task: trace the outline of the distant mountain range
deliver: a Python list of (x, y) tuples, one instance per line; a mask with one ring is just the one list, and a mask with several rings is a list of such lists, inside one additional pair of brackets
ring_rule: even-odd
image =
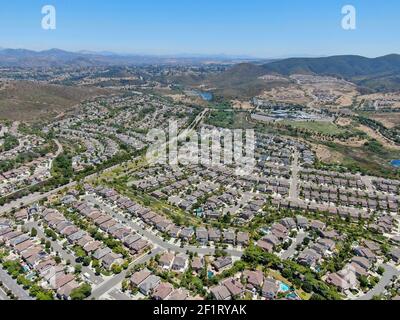
[(128, 65), (159, 64), (190, 64), (203, 63), (213, 61), (226, 63), (227, 62), (251, 61), (256, 59), (241, 57), (233, 57), (221, 55), (188, 55), (166, 56), (139, 55), (119, 54), (107, 51), (99, 52), (86, 51), (72, 52), (57, 49), (53, 49), (42, 51), (35, 51), (24, 49), (6, 49), (0, 48), (0, 67), (52, 67), (73, 66), (84, 67), (95, 66)]
[(292, 58), (269, 62), (264, 64), (241, 63), (234, 66), (225, 72), (215, 77), (210, 79), (211, 86), (219, 84), (221, 86), (247, 87), (246, 83), (250, 84), (254, 86), (262, 87), (262, 82), (258, 78), (264, 75), (273, 74), (288, 76), (295, 74), (309, 74), (325, 76), (332, 76), (348, 80), (367, 90), (378, 91), (395, 91), (400, 90), (400, 55), (396, 54), (392, 54), (376, 58), (368, 58), (360, 56), (349, 55), (314, 58)]
[(373, 58), (351, 55), (324, 57), (293, 58), (274, 60), (251, 59), (251, 57), (240, 56), (232, 57), (224, 55), (195, 55), (159, 56), (118, 54), (111, 52), (93, 52), (89, 51), (71, 52), (58, 49), (53, 49), (42, 51), (35, 51), (24, 49), (0, 49), (0, 67), (63, 67), (68, 66), (79, 67), (102, 66), (117, 66), (155, 64), (199, 64), (212, 62), (233, 64), (225, 73), (211, 76), (207, 81), (200, 80), (203, 84), (205, 82), (211, 87), (229, 91), (235, 95), (237, 91), (251, 95), (263, 90), (266, 85), (259, 77), (268, 74), (277, 74), (287, 76), (294, 74), (309, 74), (331, 76), (345, 79), (354, 83), (368, 91), (395, 91), (400, 90), (400, 55), (394, 54)]

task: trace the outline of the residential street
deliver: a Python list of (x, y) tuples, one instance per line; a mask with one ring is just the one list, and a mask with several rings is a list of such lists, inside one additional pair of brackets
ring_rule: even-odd
[(1, 268), (0, 269), (0, 281), (2, 281), (5, 287), (9, 288), (19, 300), (33, 300), (33, 298), (29, 296), (29, 294), (20, 286), (17, 283), (6, 271)]
[(151, 254), (147, 254), (132, 262), (127, 270), (122, 271), (121, 273), (117, 275), (113, 275), (109, 280), (107, 280), (93, 290), (91, 295), (88, 299), (88, 300), (93, 299), (98, 299), (103, 295), (115, 287), (122, 282), (125, 278), (130, 269), (136, 265), (144, 263), (148, 261), (153, 257), (154, 257), (164, 251), (164, 250), (160, 248), (157, 248), (152, 250)]
[[(37, 231), (39, 237), (44, 238), (50, 241), (53, 249), (54, 250), (59, 253), (60, 257), (65, 260), (69, 260), (70, 261), (72, 266), (75, 266), (77, 264), (75, 261), (76, 258), (71, 254), (67, 253), (65, 249), (56, 241), (54, 241), (46, 236), (39, 225), (35, 222), (29, 222), (24, 226), (30, 230), (34, 227)], [(91, 276), (89, 280), (95, 285), (96, 285), (100, 284), (103, 280), (100, 276), (96, 276), (92, 269), (88, 268), (89, 267), (82, 266), (82, 274), (87, 273)]]
[(12, 210), (13, 208), (17, 209), (30, 205), (43, 199), (45, 199), (58, 192), (66, 188), (68, 188), (72, 187), (76, 185), (76, 182), (72, 182), (68, 184), (58, 188), (52, 190), (46, 193), (33, 193), (27, 196), (17, 200), (4, 205), (4, 206), (0, 207), (0, 215)]
[[(129, 219), (126, 219), (125, 217), (118, 213), (110, 207), (97, 200), (94, 196), (89, 195), (84, 198), (99, 206), (103, 210), (109, 214), (116, 217), (137, 232), (158, 246), (170, 251), (174, 251), (178, 253), (186, 253), (187, 251), (196, 252), (201, 255), (213, 255), (215, 251), (214, 248), (207, 247), (201, 248), (196, 247), (192, 246), (186, 246), (183, 248), (177, 245), (166, 242), (163, 239), (151, 232)], [(233, 249), (226, 250), (228, 254), (234, 257), (240, 257), (244, 254), (242, 251)]]
[(298, 173), (299, 175), (299, 155), (297, 151), (296, 150), (293, 154), (293, 160), (291, 168), (292, 169), (292, 173), (290, 186), (289, 193), (289, 199), (292, 200), (296, 200), (296, 202), (299, 198), (299, 193), (298, 189), (299, 178)]
[(371, 290), (365, 295), (361, 297), (359, 297), (355, 300), (370, 300), (375, 296), (380, 294), (384, 292), (385, 288), (391, 281), (394, 276), (400, 277), (400, 271), (399, 271), (395, 268), (393, 266), (387, 265), (382, 265), (385, 269), (385, 271), (378, 284)]

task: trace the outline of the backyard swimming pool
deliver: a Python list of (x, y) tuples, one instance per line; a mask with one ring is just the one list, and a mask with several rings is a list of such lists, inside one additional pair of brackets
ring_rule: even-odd
[(291, 288), (289, 286), (282, 282), (280, 282), (280, 291), (282, 292), (286, 292), (291, 291)]
[(400, 160), (395, 160), (391, 161), (391, 164), (393, 167), (400, 168)]

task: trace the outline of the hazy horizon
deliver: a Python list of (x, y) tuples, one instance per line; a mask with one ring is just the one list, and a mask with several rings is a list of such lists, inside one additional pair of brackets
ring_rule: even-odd
[(107, 50), (106, 49), (102, 50), (94, 51), (86, 49), (70, 50), (63, 48), (55, 47), (51, 47), (40, 49), (25, 47), (13, 47), (15, 48), (0, 46), (0, 50), (25, 50), (37, 52), (44, 52), (52, 50), (57, 50), (74, 53), (81, 54), (115, 55), (120, 56), (150, 56), (159, 57), (182, 58), (210, 58), (217, 57), (231, 59), (253, 59), (258, 60), (299, 58), (315, 58), (348, 55), (352, 55), (370, 58), (376, 58), (393, 54), (400, 55), (400, 53), (394, 52), (390, 52), (375, 56), (371, 56), (360, 54), (350, 54), (346, 53), (330, 54), (291, 54), (280, 56), (254, 56), (243, 54), (215, 53), (184, 53), (186, 52), (179, 53), (161, 54), (145, 52), (119, 52)]
[(10, 2), (4, 2), (0, 14), (0, 34), (3, 48), (26, 48), (32, 50), (42, 50), (57, 48), (74, 52), (85, 50), (98, 52), (107, 51), (124, 54), (157, 55), (161, 56), (186, 55), (217, 55), (240, 56), (265, 59), (300, 56), (327, 56), (348, 54), (375, 57), (400, 51), (400, 44), (395, 41), (400, 27), (400, 21), (397, 14), (400, 10), (400, 2), (393, 0), (388, 0), (383, 3), (377, 0), (368, 1), (354, 0), (349, 4), (355, 6), (357, 22), (355, 30), (343, 30), (341, 23), (343, 18), (342, 7), (348, 3), (338, 0), (324, 1), (310, 0), (305, 3), (283, 0), (275, 2), (257, 0), (232, 2), (225, 0), (216, 1), (206, 0), (201, 2), (176, 0), (167, 1), (155, 0), (148, 2), (138, 0), (130, 1), (99, 2), (94, 0), (76, 1), (52, 0), (50, 4), (56, 8), (57, 21), (55, 30), (43, 30), (41, 26), (43, 2), (38, 0), (17, 0)]

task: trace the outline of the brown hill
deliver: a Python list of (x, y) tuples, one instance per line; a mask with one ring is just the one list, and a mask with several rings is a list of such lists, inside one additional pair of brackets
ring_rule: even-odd
[(83, 87), (83, 88), (55, 85), (50, 85), (25, 81), (8, 82), (2, 85), (0, 91), (0, 119), (5, 119), (23, 121), (33, 121), (50, 119), (70, 109), (87, 99), (109, 93), (109, 91), (103, 89)]

